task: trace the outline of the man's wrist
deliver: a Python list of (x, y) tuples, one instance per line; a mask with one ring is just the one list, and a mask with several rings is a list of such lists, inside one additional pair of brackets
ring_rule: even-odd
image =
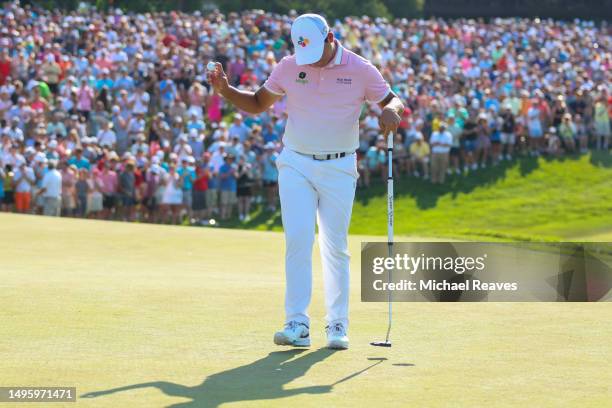
[(221, 90), (219, 90), (219, 95), (227, 99), (228, 97), (228, 95), (232, 87), (233, 86), (229, 85), (227, 87)]
[(383, 108), (383, 113), (386, 109), (395, 113), (400, 117), (403, 112), (404, 108), (402, 104), (393, 104), (393, 102), (390, 102), (389, 104), (384, 107)]

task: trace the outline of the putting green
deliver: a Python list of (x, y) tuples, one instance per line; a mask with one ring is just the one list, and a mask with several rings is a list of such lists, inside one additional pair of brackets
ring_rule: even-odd
[(386, 305), (359, 302), (359, 245), (363, 237), (352, 237), (351, 349), (336, 353), (323, 349), (323, 308), (321, 273), (317, 255), (312, 311), (312, 349), (299, 352), (273, 346), (272, 334), (282, 323), (283, 287), (283, 241), (280, 233), (145, 225), (0, 214), (0, 323), (0, 386), (77, 386), (78, 403), (51, 405), (73, 407), (245, 407), (308, 406), (351, 407), (564, 406), (597, 407), (609, 405), (612, 395), (611, 303), (494, 303), (456, 304), (404, 303), (395, 305), (393, 349), (373, 348), (367, 343), (382, 339), (386, 326)]

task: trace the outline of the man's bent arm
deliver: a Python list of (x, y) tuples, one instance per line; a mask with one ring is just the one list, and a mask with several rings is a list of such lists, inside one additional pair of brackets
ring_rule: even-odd
[(261, 87), (255, 92), (240, 90), (230, 85), (221, 95), (239, 109), (252, 114), (258, 114), (267, 110), (276, 101), (282, 97), (272, 93), (263, 87)]

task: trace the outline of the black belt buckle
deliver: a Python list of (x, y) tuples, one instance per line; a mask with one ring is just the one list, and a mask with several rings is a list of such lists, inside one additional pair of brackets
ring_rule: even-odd
[[(346, 153), (344, 152), (341, 153), (327, 154), (326, 154), (324, 158), (320, 158), (316, 157), (319, 155), (312, 155), (312, 158), (317, 161), (325, 161), (333, 159), (341, 158), (346, 156)], [(320, 155), (318, 156), (322, 156), (324, 155)]]

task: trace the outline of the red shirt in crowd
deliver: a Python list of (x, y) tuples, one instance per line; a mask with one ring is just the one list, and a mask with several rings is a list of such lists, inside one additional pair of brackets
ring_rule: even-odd
[(0, 60), (0, 85), (4, 85), (6, 81), (6, 78), (10, 76), (11, 72), (11, 60), (9, 57), (8, 59)]
[(208, 176), (208, 172), (207, 170), (200, 167), (198, 167), (196, 171), (197, 178), (194, 182), (194, 191), (206, 191), (208, 188), (208, 183), (209, 179)]

